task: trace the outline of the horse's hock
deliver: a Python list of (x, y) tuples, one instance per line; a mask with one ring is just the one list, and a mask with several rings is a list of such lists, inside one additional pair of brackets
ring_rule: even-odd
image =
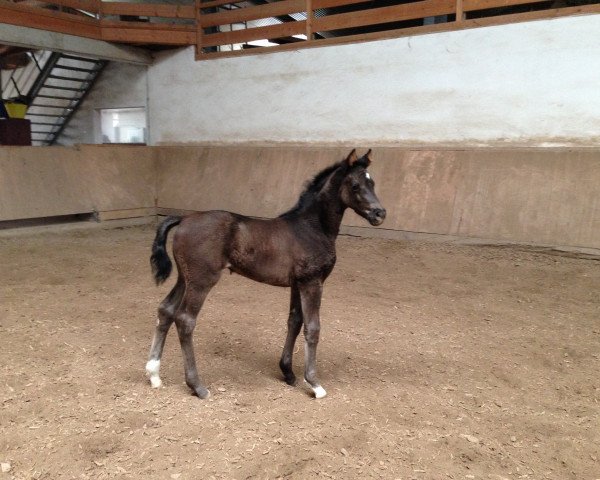
[[(34, 149), (4, 147), (0, 153), (0, 222), (97, 212), (99, 219), (106, 220), (199, 210), (222, 209), (258, 217), (274, 217), (292, 205), (306, 180), (316, 171), (347, 154), (347, 147), (240, 146), (236, 147), (129, 147), (84, 146), (76, 148)], [(389, 210), (384, 230), (369, 228), (354, 214), (347, 214), (344, 221), (345, 231), (361, 235), (385, 235), (392, 238), (404, 238), (412, 232), (452, 238), (476, 238), (499, 243), (513, 242), (541, 245), (600, 248), (600, 210), (597, 205), (597, 186), (600, 182), (600, 149), (545, 149), (541, 148), (521, 149), (413, 150), (397, 147), (374, 148), (376, 161), (371, 168), (382, 201)]]

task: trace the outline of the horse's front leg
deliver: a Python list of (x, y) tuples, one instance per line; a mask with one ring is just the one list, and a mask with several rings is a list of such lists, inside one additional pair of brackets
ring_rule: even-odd
[(295, 385), (296, 379), (292, 369), (292, 362), (294, 346), (298, 335), (302, 326), (303, 319), (302, 314), (302, 309), (299, 291), (297, 285), (292, 285), (291, 290), (290, 311), (289, 311), (287, 335), (284, 347), (279, 365), (284, 377), (285, 382), (289, 385)]
[(299, 286), (304, 325), (305, 347), (305, 381), (309, 384), (313, 391), (316, 398), (322, 398), (326, 396), (326, 391), (321, 385), (317, 378), (316, 369), (316, 353), (320, 332), (320, 320), (319, 315), (322, 293), (322, 281), (313, 281)]

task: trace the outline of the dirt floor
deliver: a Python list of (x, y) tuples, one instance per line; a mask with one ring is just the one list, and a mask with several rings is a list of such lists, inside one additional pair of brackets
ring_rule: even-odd
[[(0, 462), (6, 479), (274, 479), (278, 478), (397, 479), (558, 479), (596, 480), (600, 477), (600, 262), (590, 258), (577, 258), (512, 247), (466, 246), (339, 237), (338, 263), (325, 288), (318, 359), (320, 376), (329, 396), (315, 401), (304, 386), (290, 388), (281, 381), (278, 363), (285, 335), (289, 291), (255, 283), (238, 276), (225, 274), (206, 303), (194, 338), (200, 371), (213, 396), (206, 402), (193, 397), (184, 382), (181, 356), (174, 329), (169, 335), (162, 364), (163, 389), (150, 389), (143, 370), (154, 327), (156, 307), (174, 281), (157, 289), (152, 282), (147, 261), (154, 230), (150, 227), (129, 228), (48, 233), (0, 239)], [(303, 347), (294, 358), (296, 374), (302, 374)]]

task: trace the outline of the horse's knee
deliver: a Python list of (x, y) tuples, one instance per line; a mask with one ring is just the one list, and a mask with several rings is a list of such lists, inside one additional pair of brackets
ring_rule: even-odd
[(179, 333), (183, 336), (191, 335), (195, 329), (196, 323), (196, 318), (188, 314), (180, 314), (175, 317), (175, 322)]
[(320, 334), (320, 325), (309, 324), (305, 327), (304, 331), (305, 341), (310, 344), (314, 344), (318, 343)]

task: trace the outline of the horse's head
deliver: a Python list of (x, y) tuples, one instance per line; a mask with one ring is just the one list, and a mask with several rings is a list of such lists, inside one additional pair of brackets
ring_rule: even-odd
[(347, 164), (347, 172), (342, 184), (340, 192), (342, 200), (346, 206), (354, 210), (355, 212), (369, 221), (371, 225), (377, 226), (383, 223), (386, 215), (386, 211), (381, 204), (375, 193), (374, 187), (375, 185), (367, 169), (371, 162), (372, 157), (371, 150), (361, 157), (358, 157), (354, 149), (348, 156), (345, 161)]

